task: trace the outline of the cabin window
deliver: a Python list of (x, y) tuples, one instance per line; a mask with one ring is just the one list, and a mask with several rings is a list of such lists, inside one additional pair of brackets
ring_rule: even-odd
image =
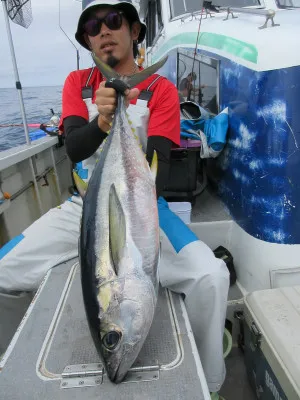
[(190, 12), (195, 12), (200, 10), (200, 4), (199, 0), (170, 0), (171, 12), (171, 14), (172, 18)]
[(197, 0), (170, 0), (171, 13), (171, 17), (173, 18), (187, 13), (191, 13), (195, 12), (200, 11), (202, 3)]
[(152, 46), (154, 40), (157, 36), (157, 35), (163, 27), (163, 23), (161, 11), (161, 5), (160, 0), (150, 0), (149, 2), (148, 0), (148, 5), (147, 10), (148, 10), (145, 21), (147, 26), (147, 30), (146, 43), (147, 47)]
[(261, 2), (258, 0), (213, 0), (212, 3), (213, 4), (217, 6), (225, 6), (238, 7), (257, 6), (262, 6)]
[(171, 11), (171, 17), (173, 18), (179, 15), (181, 15), (185, 13), (185, 5), (183, 1), (177, 0), (172, 0), (170, 1)]
[(157, 10), (157, 22), (158, 30), (159, 30), (163, 27), (163, 23), (161, 9), (161, 4), (160, 0), (158, 0), (157, 2), (156, 0)]
[(276, 2), (278, 7), (281, 8), (299, 8), (300, 6), (300, 0), (277, 0)]
[[(198, 0), (170, 0), (171, 17), (172, 19), (178, 17), (187, 13), (191, 13), (200, 12), (202, 7), (202, 3)], [(213, 0), (210, 2), (214, 5), (223, 6), (230, 6), (241, 7), (255, 5), (260, 5), (260, 0)], [(298, 0), (276, 0), (279, 1), (300, 1)]]
[(196, 102), (209, 111), (214, 114), (217, 114), (219, 110), (219, 106), (218, 81), (219, 83), (218, 61), (210, 57), (198, 54), (194, 60), (192, 51), (186, 51), (182, 51), (178, 52), (178, 68), (177, 85), (180, 101), (184, 101), (188, 99)]

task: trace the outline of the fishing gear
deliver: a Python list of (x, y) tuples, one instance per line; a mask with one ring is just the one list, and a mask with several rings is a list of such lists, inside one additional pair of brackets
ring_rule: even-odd
[(74, 43), (63, 28), (61, 22), (61, 0), (59, 0), (58, 11), (58, 24), (60, 29), (69, 41), (74, 48), (75, 48), (76, 54), (77, 66), (77, 70), (81, 69), (80, 68), (80, 60), (79, 49)]
[[(3, 123), (5, 124), (0, 124), (0, 127), (6, 128), (13, 127), (23, 127), (24, 125), (20, 123), (21, 124), (11, 123)], [(29, 123), (28, 122), (27, 127), (34, 128), (40, 128), (41, 123)]]
[[(52, 116), (50, 119), (49, 123), (27, 123), (27, 127), (30, 128), (38, 128), (44, 130), (44, 128), (54, 127), (58, 127), (60, 119), (59, 115), (58, 114), (54, 112), (53, 108), (50, 108), (50, 111)], [(23, 123), (2, 123), (1, 125), (0, 123), (0, 128), (18, 127), (22, 127), (24, 126)]]
[[(199, 24), (198, 29), (196, 43), (195, 47), (193, 60), (192, 69), (191, 73), (194, 74), (194, 68), (195, 62), (198, 46), (198, 40), (199, 40), (201, 24), (202, 20), (203, 12), (203, 8), (202, 8), (200, 16)], [(188, 89), (188, 93), (187, 100), (190, 101), (190, 100), (192, 89), (191, 85)]]

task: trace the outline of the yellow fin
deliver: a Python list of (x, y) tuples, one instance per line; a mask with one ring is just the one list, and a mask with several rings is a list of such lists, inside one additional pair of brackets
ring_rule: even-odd
[(120, 262), (123, 256), (123, 254), (126, 244), (126, 224), (125, 215), (114, 184), (112, 184), (110, 188), (109, 197), (109, 239), (111, 259), (114, 268), (114, 272), (118, 275)]
[(110, 284), (106, 284), (106, 285), (101, 287), (99, 291), (98, 297), (99, 303), (104, 313), (107, 312), (108, 309), (111, 302), (112, 296), (113, 292), (112, 294), (111, 286)]
[(84, 197), (87, 190), (88, 184), (81, 179), (77, 173), (73, 169), (73, 177), (77, 188), (79, 193), (82, 198)]
[(156, 181), (157, 172), (158, 166), (158, 160), (157, 153), (154, 149), (152, 160), (150, 169), (151, 171), (151, 173), (153, 177), (154, 181)]

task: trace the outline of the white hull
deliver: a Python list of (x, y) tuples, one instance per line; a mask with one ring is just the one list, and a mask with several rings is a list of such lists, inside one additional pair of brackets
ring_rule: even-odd
[[(0, 205), (0, 247), (14, 237), (20, 234), (32, 223), (51, 208), (61, 204), (68, 196), (67, 190), (71, 183), (71, 168), (70, 163), (66, 156), (65, 147), (56, 148), (57, 138), (47, 138), (49, 137), (35, 141), (31, 146), (25, 145), (0, 153), (0, 177), (2, 190), (8, 193), (12, 196), (12, 200)], [(39, 192), (42, 208), (40, 212), (37, 194), (33, 182), (33, 178), (29, 161), (32, 154)], [(55, 170), (53, 165), (52, 150), (55, 161)], [(58, 181), (56, 177), (56, 171), (58, 175)]]
[(282, 245), (270, 243), (257, 239), (248, 234), (234, 221), (229, 221), (205, 222), (197, 222), (190, 225), (191, 229), (196, 233), (199, 238), (213, 249), (219, 246), (223, 246), (229, 250), (233, 256), (238, 279), (239, 282), (246, 292), (251, 292), (256, 290), (260, 290), (285, 286), (292, 286), (300, 284), (300, 266), (299, 262), (300, 256), (300, 245)]

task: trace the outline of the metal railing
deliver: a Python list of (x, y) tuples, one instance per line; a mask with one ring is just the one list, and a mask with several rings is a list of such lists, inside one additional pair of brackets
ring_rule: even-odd
[(275, 13), (276, 14), (275, 10), (269, 9), (270, 10), (252, 8), (248, 8), (228, 7), (220, 7), (220, 11), (227, 11), (227, 17), (223, 20), (225, 21), (229, 19), (229, 15), (231, 15), (233, 19), (234, 18), (239, 18), (233, 14), (234, 12), (239, 13), (257, 15), (264, 16), (266, 19), (265, 23), (261, 26), (260, 25), (259, 29), (263, 29), (267, 28), (267, 24), (269, 20), (271, 21), (271, 25), (272, 27), (279, 26), (281, 25), (274, 22)]

